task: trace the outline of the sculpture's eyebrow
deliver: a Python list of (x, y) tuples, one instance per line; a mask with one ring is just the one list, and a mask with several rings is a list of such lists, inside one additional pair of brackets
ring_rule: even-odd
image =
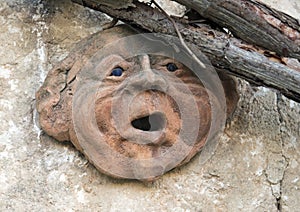
[(121, 55), (114, 54), (112, 54), (108, 56), (101, 60), (99, 64), (96, 67), (97, 70), (108, 70), (108, 71), (113, 68), (117, 66), (119, 64), (123, 62), (127, 62), (126, 61)]
[(152, 55), (150, 56), (151, 64), (166, 65), (166, 63), (174, 63), (181, 66), (181, 63), (176, 60), (175, 58), (171, 58), (163, 55)]

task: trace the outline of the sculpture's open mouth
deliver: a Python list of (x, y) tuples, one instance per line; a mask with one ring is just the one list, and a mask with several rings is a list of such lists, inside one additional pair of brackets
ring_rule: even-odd
[(166, 123), (166, 119), (164, 115), (162, 113), (158, 112), (145, 116), (135, 119), (131, 122), (131, 125), (136, 129), (144, 131), (159, 131), (165, 128)]

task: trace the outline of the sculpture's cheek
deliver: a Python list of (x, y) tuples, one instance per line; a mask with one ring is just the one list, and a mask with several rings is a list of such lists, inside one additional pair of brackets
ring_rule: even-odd
[(95, 104), (95, 112), (97, 124), (100, 131), (104, 134), (111, 134), (116, 130), (112, 127), (114, 126), (111, 124), (112, 117), (111, 110), (111, 105), (112, 103), (110, 99), (99, 99), (101, 100), (97, 100)]

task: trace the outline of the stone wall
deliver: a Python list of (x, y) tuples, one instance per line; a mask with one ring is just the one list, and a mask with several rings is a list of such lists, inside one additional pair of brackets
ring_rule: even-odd
[[(108, 21), (107, 16), (76, 5), (67, 0), (58, 1), (20, 0), (1, 0), (0, 5), (0, 152), (0, 211), (7, 211), (167, 211), (277, 211), (279, 207), (284, 211), (298, 211), (300, 206), (300, 104), (287, 99), (273, 90), (261, 87), (253, 87), (239, 79), (239, 89), (241, 96), (238, 108), (231, 122), (227, 127), (212, 158), (203, 165), (197, 156), (187, 165), (170, 172), (152, 184), (145, 185), (135, 181), (114, 180), (101, 174), (70, 144), (57, 142), (44, 135), (37, 126), (34, 108), (35, 93), (53, 65), (65, 57), (76, 42), (89, 35), (100, 30), (102, 25)], [(264, 0), (270, 4), (300, 19), (300, 5), (298, 0)]]

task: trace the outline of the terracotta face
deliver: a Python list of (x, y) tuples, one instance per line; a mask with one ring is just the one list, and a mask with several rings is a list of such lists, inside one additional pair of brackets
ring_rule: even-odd
[[(218, 100), (212, 96), (195, 74), (183, 64), (172, 58), (155, 54), (141, 54), (127, 58), (121, 53), (108, 54), (102, 60), (96, 60), (97, 64), (93, 66), (92, 75), (83, 73), (89, 65), (86, 65), (96, 52), (101, 51), (102, 46), (118, 38), (137, 33), (125, 26), (119, 26), (93, 36), (74, 50), (62, 63), (50, 71), (44, 84), (37, 93), (37, 108), (41, 127), (46, 133), (61, 141), (70, 140), (88, 159), (100, 171), (114, 177), (121, 178), (145, 180), (152, 180), (168, 171), (189, 161), (205, 145), (213, 121), (212, 116), (212, 104), (218, 104)], [(230, 77), (222, 76), (222, 80), (225, 90), (227, 106), (227, 114), (231, 114), (238, 99), (234, 82)], [(101, 82), (97, 83), (97, 76), (101, 76)]]
[[(180, 109), (175, 100), (169, 95), (161, 91), (164, 87), (168, 86), (168, 82), (163, 82), (163, 77), (159, 74), (170, 74), (180, 79), (189, 88), (198, 107), (199, 113), (202, 114), (198, 138), (195, 144), (195, 149), (191, 148), (193, 155), (205, 142), (205, 137), (210, 126), (210, 108), (208, 96), (199, 79), (193, 73), (180, 63), (172, 59), (160, 56), (142, 55), (125, 61), (120, 58), (121, 62), (104, 71), (106, 76), (97, 93), (96, 107), (96, 118), (99, 129), (105, 136), (105, 140), (111, 148), (127, 157), (141, 159), (146, 159), (159, 156), (166, 151), (178, 141), (178, 136), (182, 126)], [(133, 96), (127, 110), (128, 114), (123, 118), (118, 116), (122, 107), (127, 107), (127, 105), (118, 105), (113, 108), (112, 103), (116, 95), (116, 91), (121, 88), (123, 92), (131, 92), (130, 89), (134, 92), (138, 90), (137, 94)], [(144, 88), (140, 93), (139, 89), (143, 88), (149, 79), (153, 79), (149, 88), (153, 87), (153, 89)], [(122, 69), (122, 76), (114, 76), (115, 69)], [(119, 127), (113, 120), (113, 115), (122, 122)], [(179, 94), (184, 98), (187, 94)], [(120, 135), (120, 130), (125, 138)], [(121, 100), (115, 104), (122, 103)], [(189, 103), (185, 102), (187, 108)], [(112, 57), (119, 57), (114, 54)]]

